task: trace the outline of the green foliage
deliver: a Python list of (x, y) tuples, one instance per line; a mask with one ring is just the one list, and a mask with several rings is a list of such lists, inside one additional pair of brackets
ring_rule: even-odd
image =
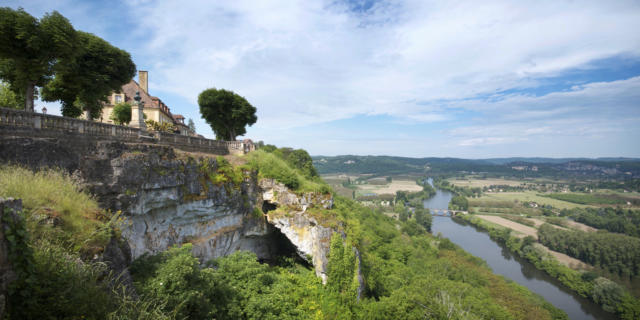
[(114, 121), (115, 124), (123, 125), (127, 125), (130, 123), (132, 114), (131, 109), (131, 104), (124, 102), (123, 103), (119, 103), (114, 106), (111, 114), (110, 119)]
[(604, 232), (587, 232), (575, 230), (565, 230), (556, 228), (545, 224), (540, 227), (538, 231), (540, 242), (551, 249), (558, 251), (591, 264), (623, 277), (636, 277), (640, 276), (640, 239), (619, 234)]
[(469, 206), (468, 201), (464, 196), (457, 196), (459, 195), (452, 197), (449, 207), (454, 210), (462, 210), (467, 211)]
[(113, 46), (101, 38), (89, 33), (78, 31), (77, 36), (76, 48), (72, 59), (62, 60), (57, 63), (56, 77), (43, 88), (42, 94), (44, 101), (61, 101), (64, 111), (69, 112), (68, 109), (80, 106), (82, 111), (89, 111), (91, 118), (99, 118), (104, 102), (108, 102), (107, 97), (111, 92), (120, 90), (121, 86), (129, 82), (135, 74), (135, 65), (132, 61), (129, 53)]
[(305, 150), (301, 149), (291, 151), (286, 157), (286, 161), (295, 168), (299, 169), (305, 177), (310, 178), (319, 177), (314, 166), (313, 167), (313, 162), (311, 157)]
[(170, 133), (174, 133), (176, 129), (175, 130), (175, 126), (171, 123), (167, 122), (157, 122), (151, 119), (148, 119), (144, 121), (146, 125), (148, 130), (153, 131)]
[(329, 193), (331, 191), (330, 187), (323, 182), (319, 177), (310, 177), (305, 174), (309, 172), (304, 172), (300, 169), (292, 166), (284, 159), (275, 152), (270, 153), (260, 149), (247, 155), (248, 160), (248, 164), (252, 169), (257, 170), (260, 178), (272, 178), (285, 185), (292, 190), (296, 191), (309, 192)]
[(43, 86), (49, 82), (60, 61), (72, 59), (76, 49), (77, 35), (69, 21), (56, 11), (48, 14), (38, 20), (22, 9), (14, 10), (4, 6), (0, 11), (0, 63), (0, 78), (9, 83), (12, 91), (25, 97), (25, 109), (33, 112), (33, 105), (35, 86)]
[(235, 141), (236, 137), (245, 134), (247, 125), (251, 126), (257, 121), (256, 110), (245, 98), (225, 89), (220, 89), (210, 88), (200, 93), (198, 97), (198, 103), (200, 107), (200, 112), (202, 116), (216, 134), (217, 139)]
[(423, 207), (417, 207), (414, 211), (414, 217), (417, 223), (428, 231), (430, 232), (431, 230), (432, 221), (432, 217), (428, 209), (424, 209)]
[(101, 38), (91, 34), (75, 30), (68, 20), (56, 11), (47, 14), (39, 21), (21, 9), (0, 8), (0, 48), (0, 78), (8, 82), (13, 92), (25, 96), (26, 103), (25, 108), (32, 112), (35, 86), (42, 87), (42, 98), (46, 101), (62, 101), (63, 116), (76, 116), (87, 110), (93, 118), (98, 117), (102, 108), (102, 103), (111, 92), (118, 89), (132, 78), (135, 72), (135, 67), (128, 53), (112, 46)]
[(16, 109), (24, 109), (25, 104), (24, 100), (24, 96), (17, 95), (14, 91), (12, 91), (8, 84), (4, 82), (0, 81), (0, 107)]
[(604, 229), (612, 232), (621, 233), (631, 236), (640, 237), (640, 210), (623, 209), (618, 207), (619, 208), (577, 208), (569, 210), (562, 210), (561, 215), (570, 217), (577, 221), (599, 229)]
[[(461, 218), (479, 227), (488, 230), (492, 238), (505, 243), (510, 250), (530, 261), (537, 268), (544, 271), (583, 297), (589, 298), (601, 305), (608, 311), (615, 312), (621, 319), (637, 319), (640, 315), (640, 302), (633, 297), (620, 286), (604, 278), (600, 278), (589, 272), (583, 273), (573, 270), (559, 262), (538, 244), (534, 243), (532, 238), (520, 239), (510, 234), (510, 230), (492, 225), (479, 218), (467, 215)], [(539, 229), (539, 236), (542, 242), (542, 233), (552, 229), (560, 230), (545, 224)]]
[(104, 225), (111, 217), (107, 216), (99, 207), (95, 200), (88, 194), (80, 191), (80, 189), (70, 176), (60, 171), (50, 169), (34, 172), (21, 167), (11, 166), (0, 166), (0, 197), (10, 197), (22, 199), (25, 210), (30, 231), (38, 238), (45, 238), (64, 246), (75, 252), (81, 251), (86, 254), (98, 251), (107, 243), (110, 237), (109, 228)]
[(139, 292), (156, 300), (165, 301), (164, 308), (167, 312), (176, 314), (176, 318), (184, 318), (201, 319), (214, 318), (217, 313), (222, 312), (217, 307), (226, 304), (225, 290), (223, 285), (215, 283), (214, 274), (208, 269), (200, 270), (198, 259), (192, 256), (191, 252), (192, 248), (191, 244), (186, 244), (181, 247), (174, 247), (155, 256), (145, 255), (134, 261), (131, 267), (131, 272), (136, 280), (134, 284)]
[(469, 318), (494, 318), (499, 319), (528, 317), (537, 319), (566, 318), (564, 314), (521, 287), (491, 273), (482, 261), (464, 252), (446, 239), (440, 239), (440, 249), (434, 246), (435, 239), (424, 231), (424, 228), (411, 219), (404, 223), (373, 211), (354, 202), (338, 197), (335, 201), (333, 210), (341, 221), (345, 221), (346, 242), (350, 242), (360, 250), (365, 284), (365, 299), (360, 302), (359, 316), (363, 318), (378, 319), (399, 319), (446, 318), (449, 310), (456, 310), (456, 314)]
[(69, 176), (54, 170), (45, 170), (35, 173), (20, 167), (1, 166), (0, 171), (0, 197), (22, 198), (23, 202), (23, 212), (17, 220), (9, 216), (7, 212), (2, 213), (2, 220), (9, 228), (5, 229), (5, 236), (9, 241), (8, 254), (19, 278), (10, 285), (7, 308), (10, 319), (129, 319), (134, 315), (139, 319), (169, 319), (158, 307), (159, 303), (151, 301), (135, 302), (124, 290), (117, 276), (109, 273), (104, 263), (86, 261), (103, 250), (109, 240), (118, 236), (118, 214), (108, 219), (89, 195), (79, 191), (78, 187)]
[(343, 240), (339, 233), (333, 233), (331, 240), (331, 244), (329, 254), (329, 260), (327, 274), (328, 278), (327, 283), (327, 289), (334, 292), (339, 293), (342, 297), (344, 302), (348, 304), (355, 302), (357, 292), (353, 290), (358, 284), (356, 276), (356, 272), (358, 267), (353, 248), (347, 244), (343, 244)]

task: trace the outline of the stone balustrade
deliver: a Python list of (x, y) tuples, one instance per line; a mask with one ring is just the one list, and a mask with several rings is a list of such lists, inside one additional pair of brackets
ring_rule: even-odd
[[(203, 152), (219, 154), (241, 154), (256, 150), (251, 140), (237, 141), (224, 141), (160, 132), (149, 132), (143, 135), (139, 129), (126, 126), (116, 125), (46, 114), (34, 113), (16, 109), (0, 108), (0, 127), (9, 127), (15, 130), (5, 130), (1, 131), (3, 135), (12, 134), (16, 135), (25, 134), (35, 134), (46, 137), (61, 134), (75, 134), (90, 137), (97, 139), (114, 140), (129, 142), (137, 142), (152, 143), (170, 146), (187, 151)], [(25, 129), (36, 129), (28, 132), (21, 132)]]

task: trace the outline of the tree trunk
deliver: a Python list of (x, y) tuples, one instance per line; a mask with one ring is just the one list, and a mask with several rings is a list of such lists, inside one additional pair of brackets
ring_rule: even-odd
[(25, 111), (30, 112), (34, 112), (34, 94), (35, 84), (31, 82), (28, 82), (26, 88), (25, 107)]
[(236, 141), (235, 136), (236, 138), (235, 131), (236, 130), (231, 129), (229, 129), (230, 139), (229, 141)]

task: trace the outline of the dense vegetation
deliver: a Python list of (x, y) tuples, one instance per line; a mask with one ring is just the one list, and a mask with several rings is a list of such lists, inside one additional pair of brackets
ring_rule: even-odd
[[(489, 231), (491, 237), (506, 245), (508, 249), (531, 262), (537, 268), (544, 271), (561, 282), (566, 286), (582, 296), (590, 299), (602, 306), (604, 310), (615, 313), (622, 319), (637, 319), (640, 315), (640, 302), (621, 286), (592, 272), (582, 272), (574, 270), (560, 263), (554, 258), (530, 236), (523, 238), (512, 235), (510, 229), (494, 225), (472, 215), (462, 216), (462, 218), (479, 227)], [(546, 224), (546, 228), (556, 229)]]
[(596, 232), (572, 231), (555, 228), (549, 225), (543, 225), (538, 229), (539, 237), (539, 242), (553, 250), (558, 251), (623, 277), (636, 277), (640, 275), (640, 239), (620, 234), (604, 232)]
[[(334, 221), (337, 233), (332, 237), (327, 284), (323, 286), (312, 270), (287, 258), (274, 265), (260, 264), (252, 253), (240, 252), (206, 263), (204, 269), (192, 253), (188, 243), (153, 256), (145, 256), (135, 261), (132, 270), (139, 300), (129, 296), (102, 264), (91, 260), (110, 241), (118, 241), (118, 216), (101, 211), (89, 195), (81, 192), (68, 176), (50, 171), (35, 174), (25, 169), (5, 168), (2, 172), (3, 184), (0, 195), (24, 198), (28, 238), (21, 244), (20, 251), (27, 260), (25, 270), (33, 280), (15, 283), (10, 298), (10, 318), (168, 319), (188, 317), (192, 319), (301, 319), (316, 318), (420, 319), (424, 318), (565, 319), (566, 315), (526, 289), (491, 273), (483, 261), (466, 253), (446, 239), (436, 238), (427, 233), (428, 224), (416, 217), (405, 222), (391, 218), (343, 198), (336, 198), (333, 209), (312, 213)], [(260, 175), (280, 178), (281, 170), (288, 170), (298, 178), (298, 190), (314, 189), (323, 185), (304, 173), (304, 164), (293, 167), (279, 154), (262, 151), (249, 156), (247, 168), (255, 165)], [(361, 270), (364, 282), (360, 297), (357, 270)], [(360, 259), (355, 259), (355, 249), (360, 253)], [(31, 181), (28, 188), (24, 181)]]
[(70, 177), (57, 171), (47, 170), (35, 173), (23, 168), (3, 166), (0, 170), (0, 197), (22, 198), (23, 208), (20, 223), (11, 223), (6, 213), (0, 213), (4, 222), (10, 222), (9, 245), (10, 259), (18, 275), (18, 280), (10, 284), (7, 311), (10, 319), (167, 319), (158, 307), (160, 302), (143, 299), (133, 299), (120, 285), (118, 278), (110, 273), (103, 262), (91, 261), (95, 254), (100, 254), (110, 241), (118, 241), (119, 215), (102, 211), (91, 197), (80, 190)]
[(575, 208), (573, 209), (566, 209), (561, 211), (561, 215), (570, 217), (577, 221), (598, 229), (603, 229), (611, 232), (620, 233), (636, 237), (640, 237), (640, 211), (636, 210), (617, 208)]
[(251, 153), (247, 156), (248, 160), (248, 166), (252, 169), (257, 171), (260, 178), (272, 178), (284, 184), (293, 191), (301, 191), (327, 193), (331, 191), (330, 187), (318, 176), (312, 164), (311, 159), (304, 150), (293, 150), (286, 148), (279, 149), (261, 148), (261, 149)]

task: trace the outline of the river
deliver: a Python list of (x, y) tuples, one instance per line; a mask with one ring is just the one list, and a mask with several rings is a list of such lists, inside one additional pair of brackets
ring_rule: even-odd
[[(537, 269), (529, 262), (512, 254), (504, 245), (498, 243), (490, 238), (488, 233), (458, 219), (440, 216), (433, 216), (432, 234), (440, 233), (470, 253), (485, 260), (494, 273), (504, 276), (526, 287), (532, 291), (542, 296), (556, 307), (566, 312), (570, 319), (580, 320), (597, 319), (617, 319), (613, 314), (605, 312), (602, 308), (589, 300), (574, 293), (564, 286), (557, 280)], [(436, 195), (424, 201), (425, 208), (434, 209), (446, 209), (452, 196), (450, 192), (436, 189)]]

